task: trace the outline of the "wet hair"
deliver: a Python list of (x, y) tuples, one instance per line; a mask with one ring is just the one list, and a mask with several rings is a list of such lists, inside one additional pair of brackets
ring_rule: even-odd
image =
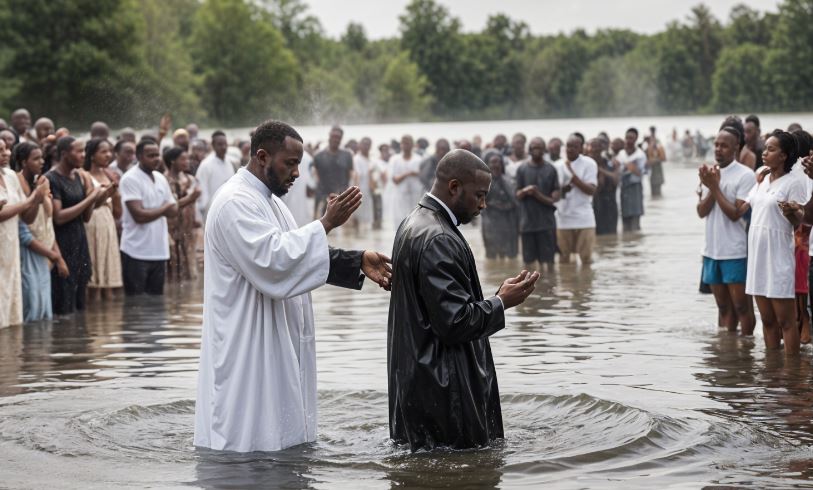
[(25, 162), (36, 149), (40, 149), (39, 146), (31, 142), (19, 142), (12, 150), (9, 164), (11, 169), (18, 172), (22, 170)]
[(760, 120), (758, 116), (753, 114), (749, 115), (745, 118), (745, 123), (753, 123), (755, 126), (760, 127)]
[(732, 115), (727, 117), (726, 117), (720, 127), (721, 131), (724, 127), (729, 127), (734, 129), (737, 133), (739, 148), (740, 152), (744, 147), (746, 143), (745, 140), (745, 131), (743, 123), (741, 119), (737, 116)]
[(106, 143), (109, 144), (108, 140), (104, 138), (93, 138), (86, 143), (85, 148), (85, 154), (84, 169), (89, 171), (91, 169), (93, 156), (98, 152), (102, 144)]
[(286, 138), (290, 137), (300, 142), (304, 142), (302, 138), (296, 130), (288, 124), (281, 121), (273, 120), (267, 120), (257, 127), (251, 139), (251, 149), (250, 154), (252, 157), (257, 155), (258, 150), (262, 148), (272, 156), (282, 147)]
[(211, 140), (214, 141), (215, 138), (221, 136), (225, 138), (226, 136), (226, 134), (221, 130), (217, 130), (213, 132), (211, 136)]
[(580, 139), (582, 143), (582, 146), (584, 146), (586, 139), (584, 135), (582, 133), (578, 132), (575, 132), (570, 135), (576, 137)]
[(813, 139), (810, 134), (803, 130), (799, 129), (792, 132), (791, 133), (796, 140), (797, 144), (797, 158), (802, 158), (809, 155), (813, 144)]
[(740, 142), (742, 135), (737, 129), (731, 126), (725, 126), (720, 129), (720, 132), (725, 132), (729, 134), (733, 135), (738, 144)]
[(639, 135), (639, 134), (638, 130), (634, 127), (631, 127), (626, 130), (625, 134), (631, 132), (635, 134), (636, 135), (636, 139)]
[(143, 154), (145, 148), (151, 145), (158, 146), (158, 143), (153, 138), (147, 137), (143, 137), (139, 142), (136, 147), (136, 156), (139, 160)]
[(436, 182), (448, 182), (454, 178), (463, 182), (470, 182), (474, 180), (477, 171), (481, 171), (490, 174), (490, 169), (486, 163), (471, 152), (461, 149), (456, 149), (446, 154), (438, 163), (436, 171)]
[(163, 156), (163, 160), (167, 168), (169, 169), (174, 161), (176, 161), (186, 150), (180, 147), (176, 146), (175, 147), (169, 148), (164, 152)]
[(70, 152), (72, 146), (76, 140), (76, 138), (69, 136), (64, 136), (59, 138), (57, 142), (57, 152), (56, 157), (58, 161), (61, 160), (66, 152)]
[(786, 154), (786, 160), (784, 166), (784, 171), (786, 174), (790, 172), (793, 166), (798, 160), (798, 145), (796, 139), (792, 133), (777, 129), (771, 133), (769, 137), (773, 137), (777, 139), (781, 151)]

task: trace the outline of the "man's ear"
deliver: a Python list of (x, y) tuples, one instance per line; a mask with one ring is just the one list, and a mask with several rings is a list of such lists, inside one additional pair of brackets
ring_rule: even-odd
[(447, 185), (448, 185), (448, 190), (450, 195), (452, 196), (456, 196), (461, 188), (462, 184), (458, 179), (450, 179)]

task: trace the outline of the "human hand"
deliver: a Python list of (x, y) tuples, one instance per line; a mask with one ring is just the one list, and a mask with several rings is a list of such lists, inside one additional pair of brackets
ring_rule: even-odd
[(193, 201), (198, 199), (202, 192), (200, 188), (196, 186), (190, 194), (190, 196)]
[(65, 278), (69, 277), (70, 272), (64, 258), (60, 255), (56, 261), (57, 272), (60, 278)]
[(803, 211), (803, 207), (800, 203), (793, 201), (779, 201), (778, 205), (784, 216), (791, 216), (797, 212)]
[(50, 195), (50, 187), (47, 179), (41, 180), (44, 178), (40, 178), (37, 182), (35, 190), (36, 195), (35, 202), (40, 203), (46, 198)]
[(383, 254), (368, 250), (363, 252), (362, 263), (362, 272), (370, 279), (378, 284), (382, 288), (388, 291), (391, 291), (391, 280), (392, 276), (391, 259)]
[(770, 174), (770, 169), (766, 167), (762, 167), (756, 174), (756, 181), (758, 184), (762, 183), (766, 175)]
[(337, 196), (331, 196), (328, 200), (327, 207), (324, 215), (320, 220), (325, 229), (328, 234), (331, 230), (344, 224), (361, 204), (362, 195), (358, 187), (352, 186)]
[(159, 132), (165, 135), (168, 134), (171, 128), (172, 118), (171, 114), (168, 112), (161, 117), (159, 124)]
[(523, 303), (530, 294), (534, 291), (536, 282), (540, 276), (538, 272), (531, 272), (524, 270), (517, 276), (505, 280), (500, 287), (497, 293), (503, 303), (505, 310)]

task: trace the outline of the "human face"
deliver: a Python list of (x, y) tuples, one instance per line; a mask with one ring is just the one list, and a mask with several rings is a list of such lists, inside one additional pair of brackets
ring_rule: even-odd
[(50, 135), (54, 133), (55, 128), (52, 122), (48, 120), (44, 121), (40, 121), (35, 127), (36, 135), (38, 141), (42, 141)]
[(766, 141), (763, 153), (763, 164), (773, 171), (779, 169), (784, 169), (784, 167), (787, 156), (781, 149), (778, 139), (774, 137), (771, 137)]
[(552, 140), (548, 146), (548, 150), (552, 159), (557, 160), (559, 159), (561, 151), (561, 142), (558, 140)]
[(31, 124), (31, 118), (30, 114), (26, 111), (19, 111), (14, 113), (11, 119), (11, 124), (14, 129), (18, 132), (18, 134), (22, 135), (30, 128)]
[(6, 146), (8, 149), (12, 148), (16, 140), (15, 136), (12, 132), (7, 130), (2, 130), (4, 131), (0, 131), (0, 138), (4, 141)]
[(602, 142), (599, 140), (592, 140), (587, 144), (588, 151), (588, 155), (595, 160), (598, 161), (601, 157), (603, 146)]
[(173, 170), (177, 172), (188, 172), (190, 167), (189, 160), (189, 156), (187, 152), (182, 152), (173, 163)]
[(630, 131), (628, 131), (625, 136), (625, 145), (627, 149), (632, 149), (635, 147), (638, 137), (634, 132)]
[(303, 143), (289, 136), (283, 141), (283, 146), (273, 156), (264, 149), (260, 148), (257, 152), (257, 158), (264, 170), (263, 174), (265, 178), (264, 183), (274, 195), (280, 197), (287, 193), (293, 185), (295, 181), (299, 176), (299, 167), (304, 151)]
[(506, 146), (507, 142), (507, 137), (504, 135), (496, 135), (493, 141), (493, 146), (498, 149), (502, 149)]
[(573, 137), (574, 138), (569, 138), (566, 144), (566, 155), (568, 160), (572, 162), (579, 158), (583, 148), (583, 144), (579, 138)]
[(440, 159), (444, 157), (450, 150), (450, 146), (448, 141), (444, 139), (439, 139), (435, 145), (435, 150), (436, 156)]
[(545, 149), (545, 145), (543, 141), (538, 139), (533, 139), (530, 144), (528, 150), (531, 157), (536, 163), (542, 160), (544, 155)]
[(362, 138), (359, 145), (359, 152), (366, 157), (367, 156), (369, 156), (370, 149), (372, 144), (370, 139), (368, 138)]
[(227, 140), (225, 136), (216, 136), (212, 141), (213, 149), (218, 158), (223, 159), (226, 153), (228, 145)]
[(725, 131), (720, 131), (717, 136), (714, 143), (714, 151), (715, 161), (720, 165), (724, 167), (731, 163), (735, 159), (738, 152), (738, 143), (734, 135)]
[(624, 147), (624, 141), (619, 138), (615, 138), (611, 143), (611, 148), (614, 154), (618, 154)]
[(525, 153), (525, 140), (520, 137), (515, 137), (512, 141), (512, 148), (514, 155), (519, 156), (523, 156)]
[(401, 140), (401, 147), (402, 153), (406, 155), (410, 155), (414, 146), (413, 138), (409, 136), (404, 136)]
[(746, 144), (749, 146), (755, 145), (756, 142), (759, 136), (759, 129), (754, 123), (749, 121), (745, 123), (745, 136)]
[(30, 174), (35, 176), (41, 174), (44, 163), (43, 153), (39, 148), (32, 150), (32, 151), (24, 163), (24, 169)]
[(4, 141), (0, 138), (0, 168), (4, 168), (8, 166), (10, 160), (11, 152), (9, 148)]
[(503, 172), (502, 168), (503, 164), (502, 159), (499, 155), (493, 155), (489, 158), (488, 165), (491, 170), (492, 176), (496, 178), (502, 176)]
[(384, 145), (379, 149), (380, 157), (383, 161), (388, 161), (390, 158), (390, 149), (389, 145)]
[(122, 144), (119, 151), (116, 156), (117, 162), (117, 166), (121, 169), (127, 169), (132, 164), (135, 159), (135, 145), (129, 142), (125, 142), (127, 143)]
[(339, 130), (332, 130), (329, 135), (329, 139), (328, 142), (330, 150), (335, 152), (339, 149), (341, 142), (343, 138), (343, 132)]
[(79, 168), (82, 166), (85, 159), (85, 144), (82, 140), (77, 140), (73, 142), (70, 150), (66, 156), (66, 160), (70, 168)]
[(112, 149), (109, 143), (105, 142), (101, 142), (96, 152), (93, 156), (92, 160), (95, 165), (103, 168), (108, 166), (111, 162), (112, 156)]
[(144, 169), (150, 171), (154, 171), (158, 169), (161, 162), (159, 146), (155, 144), (149, 144), (144, 147), (141, 157), (139, 160)]
[(472, 219), (480, 214), (481, 210), (486, 208), (486, 197), (489, 191), (492, 180), (490, 172), (476, 171), (474, 178), (469, 181), (464, 183), (456, 179), (449, 181), (449, 191), (452, 198), (452, 202), (450, 208), (454, 214), (462, 224), (466, 224), (472, 221)]
[(186, 134), (181, 134), (173, 138), (173, 143), (177, 146), (184, 149), (185, 150), (187, 150), (189, 145), (189, 138)]

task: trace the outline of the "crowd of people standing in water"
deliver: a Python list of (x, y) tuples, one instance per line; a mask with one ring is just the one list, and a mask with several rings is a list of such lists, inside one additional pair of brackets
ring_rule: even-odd
[[(327, 199), (355, 184), (366, 198), (351, 221), (357, 232), (380, 228), (388, 218), (396, 227), (432, 186), (437, 163), (454, 147), (472, 151), (490, 167), (493, 179), (480, 224), (487, 259), (521, 258), (527, 268), (552, 269), (554, 261), (590, 263), (597, 235), (616, 233), (639, 233), (644, 212), (644, 180), (648, 180), (652, 198), (660, 197), (666, 160), (692, 159), (712, 148), (716, 164), (700, 166), (697, 212), (707, 226), (700, 289), (714, 294), (721, 326), (750, 336), (756, 326), (752, 296), (761, 314), (766, 345), (793, 354), (810, 339), (810, 226), (813, 222), (811, 136), (797, 125), (763, 134), (758, 116), (726, 117), (711, 145), (698, 133), (678, 139), (676, 130), (664, 145), (652, 126), (643, 136), (635, 127), (614, 138), (603, 132), (589, 138), (575, 131), (565, 139), (497, 135), (487, 144), (479, 137), (451, 142), (441, 137), (433, 143), (407, 135), (374, 148), (370, 137), (345, 142), (342, 127), (331, 127), (325, 149), (306, 144), (297, 180), (284, 198), (296, 222), (301, 225), (321, 216)], [(196, 280), (202, 256), (201, 231), (216, 191), (251, 159), (249, 139), (229, 142), (225, 133), (217, 130), (205, 141), (193, 123), (170, 134), (171, 119), (163, 117), (157, 134), (124, 128), (113, 138), (106, 123), (93, 123), (88, 137), (80, 140), (45, 117), (33, 122), (25, 108), (12, 113), (10, 126), (0, 119), (0, 272), (8, 279), (0, 292), (0, 327), (43, 320), (84, 309), (89, 302), (105, 301), (122, 288), (126, 294), (162, 294), (167, 279)]]

